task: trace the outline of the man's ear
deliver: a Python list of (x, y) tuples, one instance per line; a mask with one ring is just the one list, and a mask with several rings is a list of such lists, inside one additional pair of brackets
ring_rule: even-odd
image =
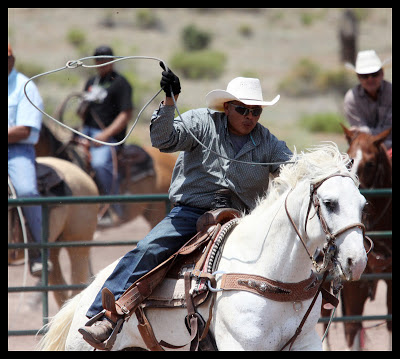
[(229, 106), (229, 102), (225, 102), (223, 105), (224, 107), (224, 111), (227, 116), (228, 114), (228, 110), (229, 112), (228, 108)]

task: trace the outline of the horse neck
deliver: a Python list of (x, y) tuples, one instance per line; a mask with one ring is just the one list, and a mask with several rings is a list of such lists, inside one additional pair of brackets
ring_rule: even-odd
[[(309, 277), (311, 269), (311, 262), (295, 231), (290, 223), (285, 210), (285, 199), (288, 191), (271, 204), (262, 202), (257, 209), (243, 219), (231, 235), (226, 244), (223, 255), (225, 261), (221, 261), (220, 269), (233, 272), (257, 274), (275, 280), (285, 282), (298, 282)], [(289, 196), (288, 207), (291, 216), (299, 228), (303, 226), (299, 224), (304, 222), (305, 215), (301, 216), (301, 212), (306, 211), (308, 201), (305, 194), (301, 194), (300, 190), (295, 188)]]

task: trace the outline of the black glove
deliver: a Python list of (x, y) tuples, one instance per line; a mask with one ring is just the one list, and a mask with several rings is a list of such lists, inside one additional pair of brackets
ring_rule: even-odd
[(172, 86), (172, 90), (174, 95), (180, 94), (181, 90), (180, 81), (178, 77), (169, 69), (165, 72), (165, 67), (163, 63), (161, 62), (160, 61), (160, 65), (163, 69), (162, 76), (160, 83), (161, 88), (163, 89), (166, 94), (167, 97), (172, 97), (171, 95), (171, 91), (170, 86)]

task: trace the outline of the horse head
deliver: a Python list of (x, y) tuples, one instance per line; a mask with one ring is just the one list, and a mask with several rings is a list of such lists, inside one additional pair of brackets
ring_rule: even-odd
[(360, 193), (352, 178), (345, 173), (343, 174), (336, 174), (324, 180), (313, 194), (313, 201), (318, 221), (319, 219), (319, 233), (325, 235), (324, 252), (325, 257), (324, 261), (331, 261), (334, 276), (346, 280), (358, 280), (366, 267), (367, 261), (367, 256), (363, 244), (365, 232), (365, 228), (361, 221), (363, 209), (366, 203), (365, 198)]
[(386, 152), (383, 142), (393, 129), (389, 128), (376, 135), (374, 135), (354, 129), (348, 129), (342, 125), (347, 140), (349, 144), (349, 148), (347, 152), (354, 161), (352, 168), (352, 171), (358, 175), (360, 182), (360, 186), (363, 188), (375, 188), (388, 187), (389, 184), (380, 182), (385, 177), (385, 173), (390, 168), (391, 172), (391, 164)]

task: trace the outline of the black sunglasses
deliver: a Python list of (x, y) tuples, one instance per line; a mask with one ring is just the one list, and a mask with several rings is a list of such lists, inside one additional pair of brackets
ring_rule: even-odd
[(262, 108), (258, 108), (250, 109), (249, 108), (238, 105), (236, 105), (232, 103), (230, 103), (230, 105), (234, 106), (236, 111), (237, 112), (241, 115), (246, 116), (251, 112), (254, 117), (256, 117), (260, 116), (263, 110)]
[(379, 76), (381, 74), (381, 70), (378, 71), (374, 73), (366, 74), (359, 74), (358, 76), (363, 79), (366, 79), (370, 77), (370, 76), (374, 78)]

